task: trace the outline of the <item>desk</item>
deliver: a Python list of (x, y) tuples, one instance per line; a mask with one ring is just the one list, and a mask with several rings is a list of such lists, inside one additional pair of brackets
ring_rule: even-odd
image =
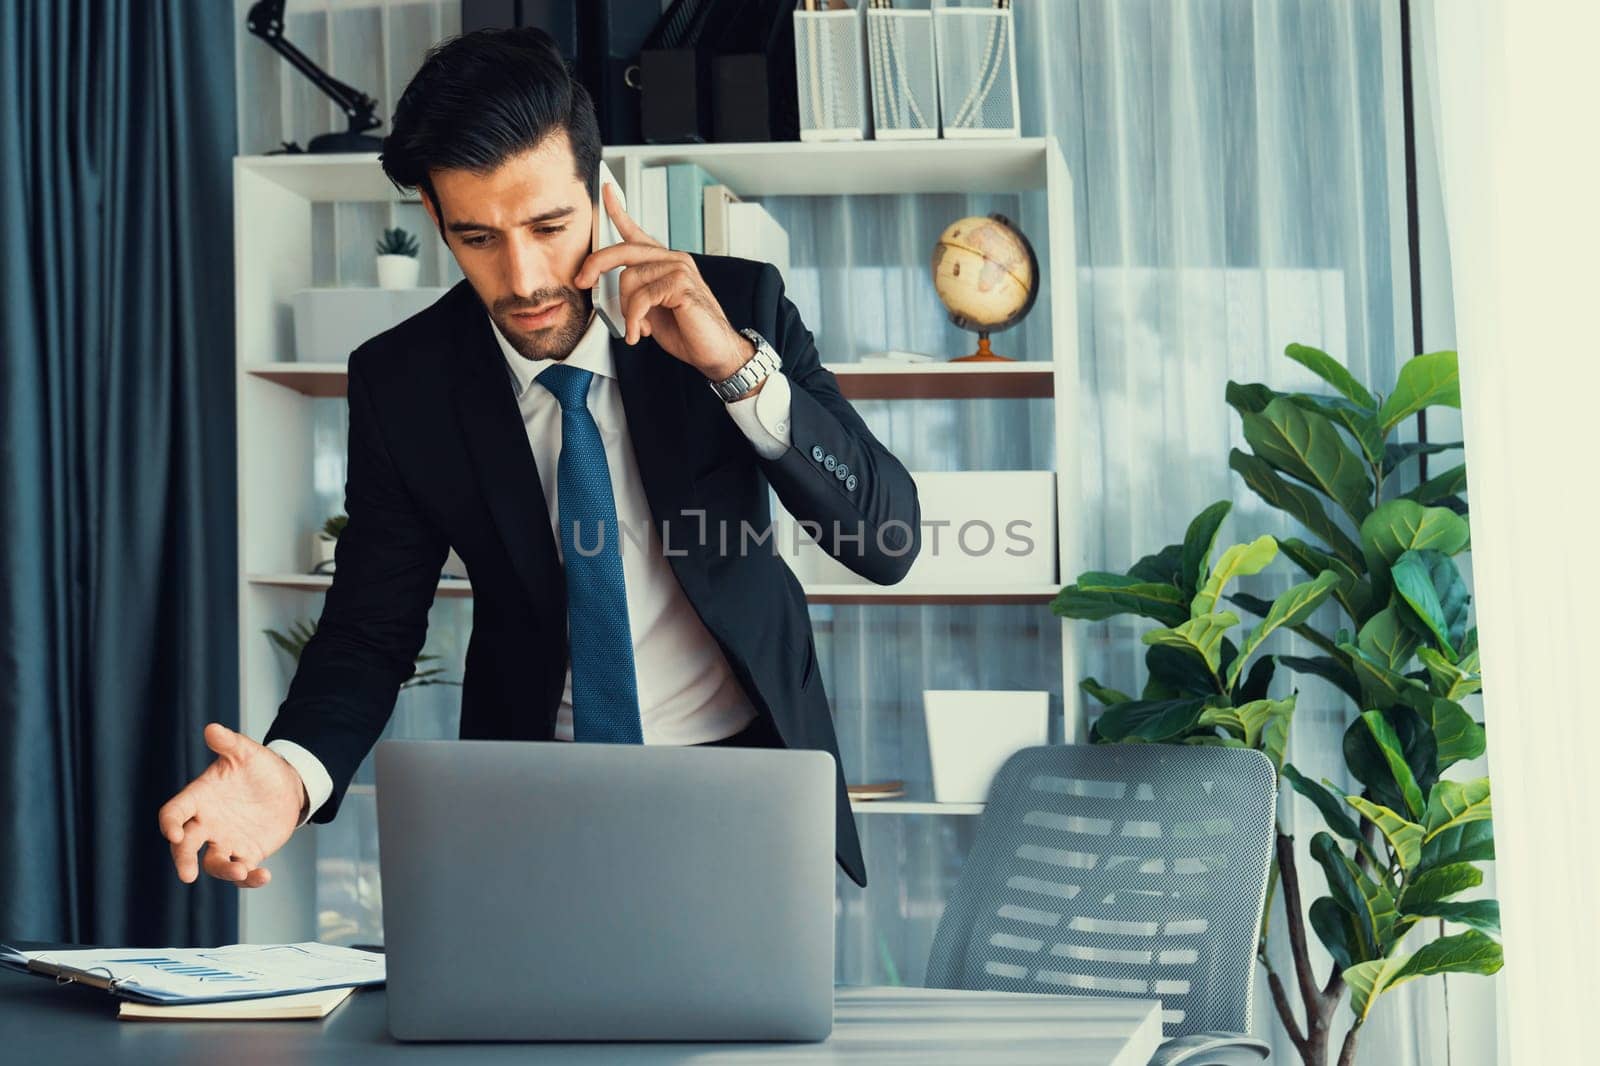
[(383, 989), (362, 990), (325, 1020), (265, 1022), (118, 1022), (111, 997), (88, 988), (58, 988), (38, 977), (0, 970), (0, 1034), (7, 1061), (182, 1066), (319, 1063), (355, 1066), (383, 1063), (651, 1064), (693, 1063), (708, 1066), (874, 1063), (925, 1066), (1044, 1064), (1055, 1066), (1145, 1066), (1161, 1040), (1159, 1005), (1155, 1001), (918, 989), (841, 987), (837, 990), (834, 1034), (822, 1044), (401, 1044), (388, 1037)]

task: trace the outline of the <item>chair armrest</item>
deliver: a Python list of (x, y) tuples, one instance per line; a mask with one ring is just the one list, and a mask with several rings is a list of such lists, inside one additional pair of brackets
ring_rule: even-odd
[(1269, 1044), (1244, 1034), (1214, 1031), (1194, 1034), (1166, 1041), (1150, 1061), (1149, 1066), (1251, 1066), (1270, 1060), (1271, 1052)]

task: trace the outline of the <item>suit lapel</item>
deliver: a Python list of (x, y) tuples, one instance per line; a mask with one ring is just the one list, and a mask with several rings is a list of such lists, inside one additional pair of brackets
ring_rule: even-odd
[(693, 485), (681, 442), (683, 434), (690, 430), (679, 362), (647, 337), (631, 348), (621, 339), (611, 338), (612, 353), (632, 445), (643, 487), (658, 535), (666, 523), (668, 540), (663, 544), (671, 568), (686, 591), (692, 588), (704, 572), (698, 523), (693, 515), (685, 516), (683, 512), (693, 507)]
[(516, 571), (536, 607), (553, 608), (548, 619), (544, 609), (535, 613), (548, 624), (565, 619), (565, 588), (537, 464), (530, 447), (509, 374), (483, 308), (469, 284), (463, 280), (462, 307), (455, 332), (457, 377), (452, 400), (484, 497)]

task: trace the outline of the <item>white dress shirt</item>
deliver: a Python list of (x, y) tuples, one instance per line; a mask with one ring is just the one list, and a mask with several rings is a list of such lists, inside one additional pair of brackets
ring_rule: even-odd
[[(723, 739), (744, 729), (757, 714), (719, 648), (687, 600), (664, 555), (639, 476), (614, 365), (609, 330), (592, 312), (589, 326), (564, 364), (593, 372), (587, 402), (603, 440), (619, 524), (638, 537), (623, 537), (620, 545), (627, 598), (643, 739), (645, 744), (690, 745)], [(504, 356), (538, 470), (558, 553), (562, 553), (556, 474), (562, 438), (561, 407), (553, 394), (534, 380), (557, 359), (529, 360), (518, 353), (491, 319), (491, 327)], [(782, 455), (791, 442), (789, 384), (783, 373), (774, 373), (756, 395), (726, 404), (727, 411), (761, 456), (771, 459)], [(280, 738), (267, 746), (291, 764), (303, 780), (309, 802), (303, 824), (332, 794), (332, 781), (321, 761), (302, 746)], [(569, 660), (554, 733), (557, 740), (572, 741), (572, 678)]]

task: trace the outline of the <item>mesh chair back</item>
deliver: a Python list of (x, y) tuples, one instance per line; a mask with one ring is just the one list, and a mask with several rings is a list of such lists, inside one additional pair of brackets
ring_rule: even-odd
[(926, 982), (931, 987), (1160, 998), (1167, 1037), (1217, 1030), (1249, 1033), (1258, 928), (1265, 897), (1274, 830), (1276, 776), (1269, 760), (1259, 751), (1205, 746), (1131, 745), (1050, 745), (1023, 749), (1011, 757), (996, 775), (969, 855), (935, 934)]

